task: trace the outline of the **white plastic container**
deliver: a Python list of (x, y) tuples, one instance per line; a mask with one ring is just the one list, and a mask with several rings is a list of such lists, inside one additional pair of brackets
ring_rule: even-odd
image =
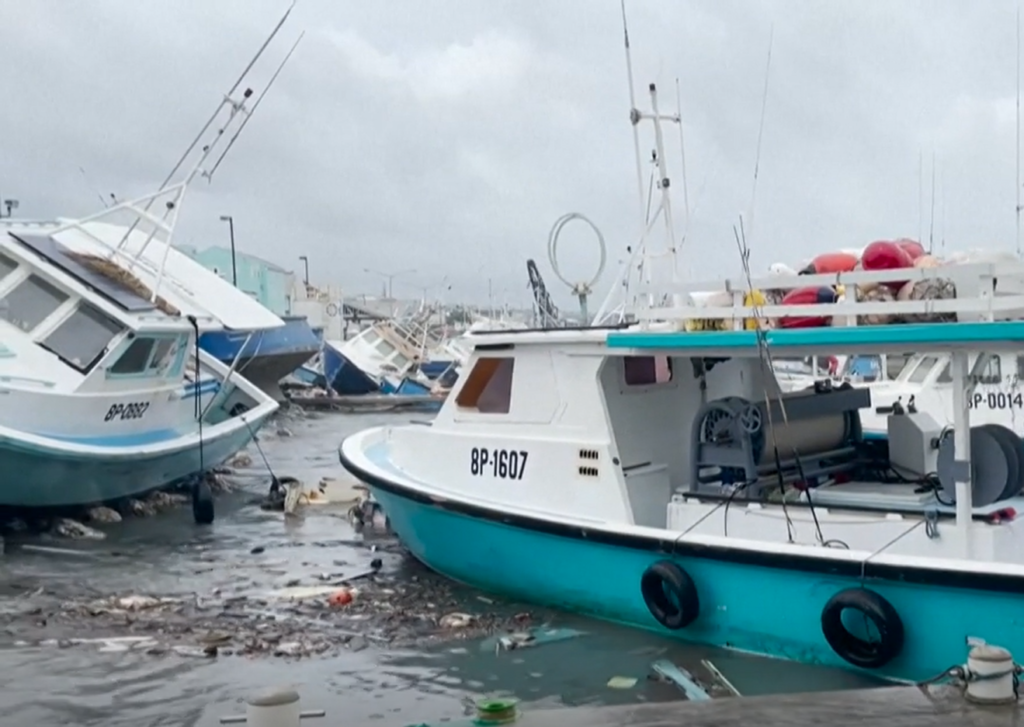
[(251, 727), (300, 727), (301, 719), (301, 709), (299, 693), (290, 689), (276, 689), (251, 698), (247, 703), (246, 716), (246, 726)]
[(1003, 648), (986, 644), (974, 646), (969, 653), (967, 666), (972, 677), (968, 680), (965, 697), (970, 701), (982, 704), (1004, 704), (1017, 702), (1014, 687), (1014, 671), (1015, 667), (1011, 653)]

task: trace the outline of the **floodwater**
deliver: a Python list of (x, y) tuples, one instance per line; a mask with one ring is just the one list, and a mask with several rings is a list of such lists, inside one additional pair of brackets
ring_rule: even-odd
[[(534, 621), (584, 632), (573, 638), (512, 651), (496, 650), (492, 641), (472, 638), (431, 641), (411, 648), (348, 639), (322, 654), (296, 659), (266, 653), (198, 658), (169, 651), (115, 650), (94, 644), (38, 643), (43, 640), (107, 635), (89, 624), (36, 613), (24, 631), (15, 623), (0, 633), (0, 723), (32, 725), (213, 726), (222, 716), (244, 713), (244, 697), (268, 687), (291, 686), (299, 688), (305, 709), (327, 709), (327, 724), (406, 725), (462, 716), (466, 699), (499, 694), (516, 696), (524, 709), (679, 699), (681, 693), (672, 685), (647, 679), (653, 660), (668, 659), (708, 681), (700, 660), (708, 659), (744, 694), (870, 686), (868, 681), (845, 672), (792, 665), (710, 649), (683, 646), (650, 634), (519, 604), (500, 604), (505, 613), (532, 612)], [(260, 595), (298, 580), (309, 586), (317, 573), (340, 569), (353, 573), (366, 569), (374, 558), (383, 557), (383, 571), (414, 586), (430, 575), (395, 548), (367, 548), (344, 515), (344, 508), (308, 507), (299, 521), (287, 523), (280, 512), (263, 512), (253, 501), (268, 486), (260, 451), (250, 446), (252, 462), (245, 490), (217, 498), (218, 520), (208, 529), (192, 525), (189, 507), (103, 526), (108, 538), (101, 541), (57, 541), (38, 535), (25, 542), (71, 550), (29, 550), (10, 542), (0, 564), (0, 610), (15, 608), (30, 588), (57, 594), (59, 602), (132, 594), (167, 597), (216, 593)], [(383, 422), (425, 418), (423, 414), (357, 415), (288, 412), (261, 434), (260, 445), (274, 471), (313, 485), (323, 477), (346, 478), (336, 456), (337, 444), (347, 433)], [(460, 611), (475, 612), (495, 599), (461, 587), (452, 589)], [(636, 678), (634, 686), (614, 689), (607, 685), (612, 677)]]

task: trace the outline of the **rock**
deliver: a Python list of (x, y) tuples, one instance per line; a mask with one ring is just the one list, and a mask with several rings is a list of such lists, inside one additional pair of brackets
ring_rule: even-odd
[(54, 522), (52, 530), (54, 534), (71, 539), (84, 539), (101, 540), (107, 536), (101, 532), (69, 518), (58, 518)]
[(131, 515), (138, 517), (148, 517), (156, 514), (156, 509), (151, 502), (146, 502), (130, 498), (126, 504), (126, 508)]
[(252, 466), (253, 462), (252, 458), (246, 453), (242, 452), (234, 456), (227, 464), (233, 468), (247, 468)]
[(293, 436), (291, 431), (284, 427), (279, 427), (276, 432), (278, 436), (283, 437), (289, 437)]
[(347, 646), (352, 651), (360, 651), (365, 649), (368, 647), (368, 643), (366, 639), (360, 636), (356, 636), (349, 640)]
[(189, 503), (189, 497), (183, 494), (177, 493), (170, 493), (158, 491), (151, 494), (146, 501), (153, 509), (156, 512), (173, 509)]
[(87, 513), (87, 518), (90, 522), (105, 523), (117, 523), (122, 521), (121, 515), (111, 508), (103, 506), (99, 506), (88, 509)]

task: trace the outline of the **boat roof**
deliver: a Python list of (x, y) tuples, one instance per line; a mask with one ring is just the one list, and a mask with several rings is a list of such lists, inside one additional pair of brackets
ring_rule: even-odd
[[(599, 343), (624, 355), (645, 350), (714, 357), (757, 356), (763, 344), (778, 356), (804, 356), (822, 353), (903, 353), (909, 350), (943, 351), (972, 350), (1019, 352), (1024, 344), (1024, 262), (958, 264), (939, 267), (816, 275), (775, 276), (756, 280), (734, 280), (691, 283), (675, 289), (678, 301), (636, 310), (637, 323), (609, 328), (491, 331), (468, 334), (467, 338), (477, 349), (494, 350), (518, 344), (582, 345)], [(821, 286), (843, 291), (845, 301), (791, 305), (757, 305), (750, 291), (798, 289)], [(929, 281), (953, 283), (956, 297), (909, 297), (897, 300), (874, 300), (855, 291), (894, 283), (896, 288)], [(787, 317), (819, 317), (830, 322), (817, 327), (789, 328), (763, 325)], [(734, 300), (731, 306), (702, 305), (693, 299), (708, 301), (708, 297), (691, 294), (717, 290)], [(868, 315), (933, 322), (895, 323), (859, 325)], [(698, 320), (703, 330), (692, 330)]]
[[(155, 238), (146, 245), (149, 236), (141, 229), (133, 229), (122, 225), (96, 220), (59, 229), (52, 235), (55, 240), (75, 252), (108, 256), (128, 233), (117, 260), (152, 290), (158, 286), (158, 294), (184, 314), (211, 319), (227, 329), (244, 331), (276, 328), (284, 325), (284, 321), (257, 301), (186, 254)], [(162, 263), (164, 270), (157, 280)]]

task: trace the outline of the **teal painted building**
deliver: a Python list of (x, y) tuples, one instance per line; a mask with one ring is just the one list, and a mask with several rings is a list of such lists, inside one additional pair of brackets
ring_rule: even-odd
[[(279, 316), (291, 315), (292, 311), (292, 294), (294, 283), (294, 273), (283, 268), (276, 264), (256, 256), (236, 251), (237, 287), (257, 300), (264, 306)], [(200, 251), (193, 247), (181, 246), (180, 250), (194, 259), (208, 269), (216, 273), (226, 280), (232, 283), (232, 265), (230, 249), (225, 247), (209, 247)]]

